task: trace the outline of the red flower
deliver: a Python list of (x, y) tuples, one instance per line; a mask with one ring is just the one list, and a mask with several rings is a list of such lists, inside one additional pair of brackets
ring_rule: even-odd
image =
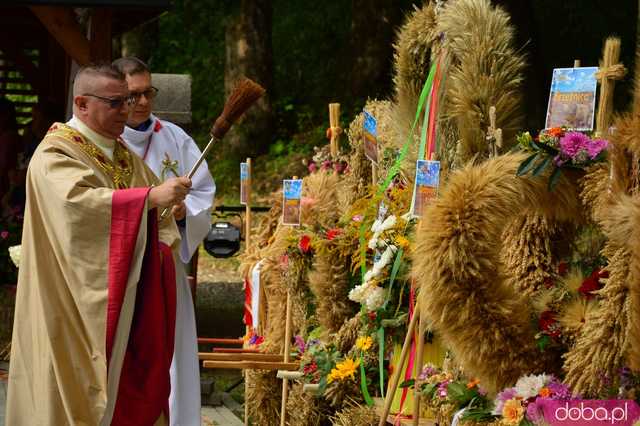
[(544, 333), (549, 335), (552, 337), (558, 337), (560, 334), (560, 329), (557, 322), (555, 318), (555, 313), (552, 311), (545, 311), (540, 315), (539, 322), (539, 327)]
[(333, 229), (329, 229), (326, 233), (326, 237), (328, 240), (332, 240), (336, 237), (342, 233), (342, 230), (338, 228), (331, 228)]
[(594, 296), (593, 292), (599, 290), (601, 287), (599, 279), (608, 277), (608, 271), (601, 271), (600, 269), (596, 268), (587, 279), (585, 279), (581, 285), (578, 290), (582, 295), (588, 299), (590, 299)]
[(316, 361), (313, 361), (309, 364), (305, 365), (303, 369), (303, 373), (306, 375), (310, 374), (316, 371), (318, 367)]
[(375, 311), (372, 311), (367, 313), (368, 317), (370, 320), (371, 321), (375, 321), (377, 315)]
[(304, 253), (308, 253), (310, 251), (311, 247), (311, 238), (307, 235), (303, 235), (300, 240), (298, 244), (299, 249)]

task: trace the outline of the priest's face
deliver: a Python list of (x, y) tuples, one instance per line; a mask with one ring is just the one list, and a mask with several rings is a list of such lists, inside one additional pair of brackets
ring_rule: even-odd
[(121, 135), (123, 131), (132, 107), (127, 82), (104, 76), (100, 76), (90, 83), (92, 88), (91, 93), (87, 93), (74, 99), (75, 106), (74, 111), (85, 124), (93, 130), (106, 137), (115, 139)]
[(148, 120), (152, 111), (153, 103), (153, 99), (156, 93), (156, 89), (151, 84), (151, 75), (147, 72), (135, 73), (137, 74), (127, 75), (126, 77), (130, 93), (136, 97), (136, 104), (131, 114), (127, 123), (131, 127), (135, 127)]

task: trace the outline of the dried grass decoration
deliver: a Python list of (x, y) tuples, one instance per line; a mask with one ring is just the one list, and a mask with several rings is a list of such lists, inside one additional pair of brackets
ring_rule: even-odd
[(451, 175), (449, 183), (441, 193), (441, 197), (427, 209), (426, 215), (430, 220), (421, 222), (416, 237), (417, 243), (413, 258), (415, 275), (420, 285), (420, 301), (423, 312), (451, 350), (467, 373), (480, 379), (484, 386), (493, 391), (515, 382), (518, 377), (531, 372), (556, 371), (559, 361), (548, 354), (541, 354), (535, 346), (534, 331), (530, 325), (531, 309), (526, 299), (506, 282), (505, 276), (509, 272), (502, 269), (500, 259), (502, 249), (501, 236), (509, 219), (527, 211), (535, 211), (552, 221), (567, 221), (580, 219), (576, 215), (580, 210), (576, 186), (563, 178), (554, 191), (549, 192), (543, 179), (515, 176), (518, 166), (526, 156), (522, 154), (512, 154), (489, 160), (477, 166), (469, 166)]

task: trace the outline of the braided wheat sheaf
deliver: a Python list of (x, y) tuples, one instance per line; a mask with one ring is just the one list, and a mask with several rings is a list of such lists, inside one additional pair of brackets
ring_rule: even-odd
[(451, 175), (450, 180), (440, 197), (427, 211), (417, 230), (417, 245), (414, 257), (414, 273), (420, 287), (419, 301), (421, 311), (431, 322), (468, 374), (479, 378), (485, 387), (494, 391), (515, 382), (522, 374), (555, 370), (559, 360), (552, 354), (541, 354), (535, 345), (534, 331), (531, 325), (531, 309), (525, 297), (508, 284), (501, 258), (503, 232), (512, 219), (527, 211), (534, 211), (549, 221), (566, 221), (579, 220), (580, 205), (575, 185), (563, 176), (552, 193), (547, 189), (547, 179), (543, 177), (516, 177), (516, 169), (527, 155), (519, 153), (495, 158), (478, 165), (469, 165)]

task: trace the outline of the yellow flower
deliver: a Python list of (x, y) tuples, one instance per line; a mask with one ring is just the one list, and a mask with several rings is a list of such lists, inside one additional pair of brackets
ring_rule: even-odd
[(373, 339), (369, 336), (363, 337), (365, 336), (362, 336), (357, 339), (356, 343), (356, 347), (362, 351), (366, 351), (371, 347), (373, 343)]
[(398, 235), (395, 239), (396, 244), (404, 250), (406, 250), (409, 248), (410, 244), (409, 240), (403, 236), (402, 235)]
[(346, 358), (345, 360), (336, 364), (336, 368), (332, 369), (328, 377), (327, 383), (331, 383), (335, 380), (342, 380), (348, 377), (355, 379), (354, 375), (355, 375), (357, 367), (359, 366), (359, 360), (355, 361), (350, 358)]
[(519, 400), (515, 399), (510, 399), (504, 403), (502, 414), (504, 423), (510, 425), (518, 425), (521, 421), (524, 415), (524, 408)]

